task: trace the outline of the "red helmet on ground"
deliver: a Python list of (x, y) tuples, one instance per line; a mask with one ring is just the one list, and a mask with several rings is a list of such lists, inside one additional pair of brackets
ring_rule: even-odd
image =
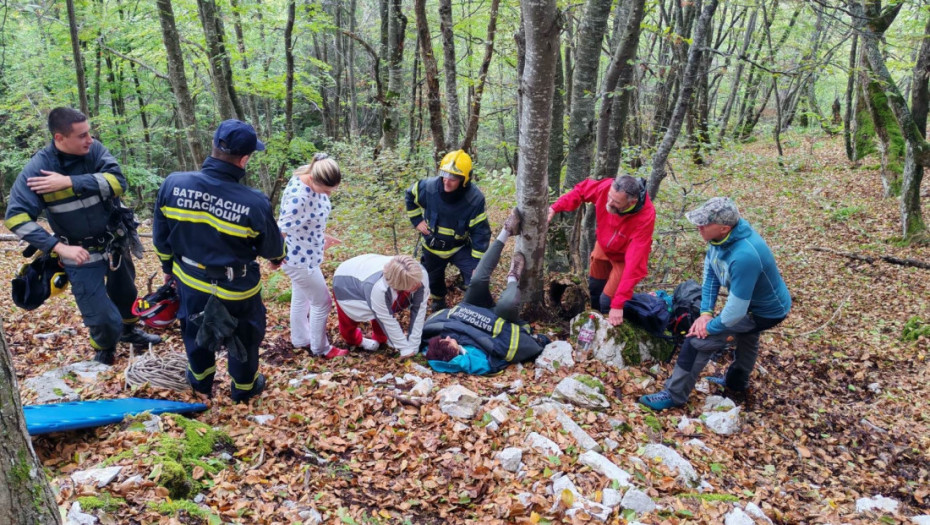
[(133, 315), (138, 316), (145, 325), (151, 328), (162, 329), (171, 325), (177, 317), (180, 301), (173, 278), (172, 278), (156, 290), (137, 300), (132, 307)]

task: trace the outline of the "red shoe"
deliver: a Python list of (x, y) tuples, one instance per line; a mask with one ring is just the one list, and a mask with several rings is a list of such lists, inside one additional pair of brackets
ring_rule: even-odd
[(348, 354), (348, 350), (340, 348), (333, 346), (331, 346), (330, 350), (322, 356), (326, 359), (331, 359), (344, 356)]

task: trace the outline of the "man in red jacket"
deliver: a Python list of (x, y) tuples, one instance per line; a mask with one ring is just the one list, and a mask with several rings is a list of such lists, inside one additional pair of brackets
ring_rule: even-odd
[(645, 189), (645, 180), (619, 174), (615, 179), (594, 180), (585, 179), (551, 205), (548, 215), (549, 222), (556, 213), (576, 210), (583, 203), (594, 203), (596, 212), (596, 242), (590, 257), (589, 289), (593, 308), (609, 314), (608, 319), (612, 325), (623, 324), (623, 306), (632, 296), (634, 288), (647, 274), (647, 263), (651, 248), (656, 216), (655, 210)]

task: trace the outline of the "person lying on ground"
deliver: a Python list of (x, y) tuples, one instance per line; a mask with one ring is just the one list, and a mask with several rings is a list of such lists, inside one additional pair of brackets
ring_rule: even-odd
[(521, 218), (518, 210), (514, 208), (497, 238), (481, 258), (463, 301), (454, 307), (441, 310), (427, 320), (423, 330), (424, 340), (428, 338), (426, 356), (431, 367), (439, 372), (480, 374), (495, 373), (512, 363), (530, 360), (539, 355), (548, 341), (543, 335), (531, 335), (528, 324), (519, 319), (521, 296), (519, 283), (525, 263), (524, 255), (518, 252), (514, 254), (505, 289), (496, 303), (490, 292), (490, 278), (499, 260), (508, 237), (521, 234)]
[[(364, 254), (341, 263), (335, 272), (333, 279), (333, 293), (337, 309), (339, 333), (348, 345), (371, 351), (377, 350), (381, 344), (386, 342), (398, 351), (403, 358), (415, 355), (419, 348), (425, 318), (429, 289), (428, 275), (425, 269), (410, 256), (405, 255), (389, 256), (374, 254)], [(395, 315), (409, 308), (410, 312), (409, 328), (405, 333)], [(358, 327), (359, 323), (369, 321), (372, 327), (372, 338), (366, 338)]]

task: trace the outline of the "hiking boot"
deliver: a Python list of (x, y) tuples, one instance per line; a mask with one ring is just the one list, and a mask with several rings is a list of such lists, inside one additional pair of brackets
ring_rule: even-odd
[(337, 357), (341, 357), (348, 354), (348, 350), (336, 347), (337, 346), (331, 346), (330, 350), (321, 356), (325, 359), (333, 359)]
[(194, 392), (205, 395), (212, 400), (213, 394), (213, 386), (215, 375), (211, 373), (202, 380), (197, 380), (189, 368), (186, 371), (186, 376), (188, 383)]
[(522, 227), (522, 214), (517, 208), (513, 208), (510, 214), (505, 220), (503, 228), (511, 236), (515, 236), (520, 235)]
[(94, 361), (110, 366), (114, 365), (115, 359), (115, 349), (106, 349), (104, 350), (97, 350), (94, 357)]
[(680, 406), (673, 401), (670, 394), (667, 390), (662, 390), (662, 391), (652, 394), (642, 396), (638, 401), (641, 404), (655, 411), (660, 411)]
[(129, 343), (135, 346), (141, 346), (146, 347), (150, 344), (154, 345), (162, 342), (162, 338), (157, 335), (147, 333), (137, 324), (131, 325), (124, 325), (121, 337), (119, 341)]
[(523, 254), (519, 252), (515, 252), (513, 256), (509, 273), (508, 272), (508, 277), (514, 277), (516, 281), (520, 281), (525, 265), (525, 258)]
[(266, 379), (263, 374), (259, 373), (253, 383), (252, 389), (248, 391), (243, 391), (236, 388), (234, 380), (231, 389), (231, 398), (237, 403), (241, 403), (246, 402), (250, 399), (259, 396), (264, 390), (266, 386)]
[(372, 339), (367, 338), (363, 338), (359, 346), (361, 348), (366, 351), (371, 352), (377, 351), (380, 347), (380, 343)]

